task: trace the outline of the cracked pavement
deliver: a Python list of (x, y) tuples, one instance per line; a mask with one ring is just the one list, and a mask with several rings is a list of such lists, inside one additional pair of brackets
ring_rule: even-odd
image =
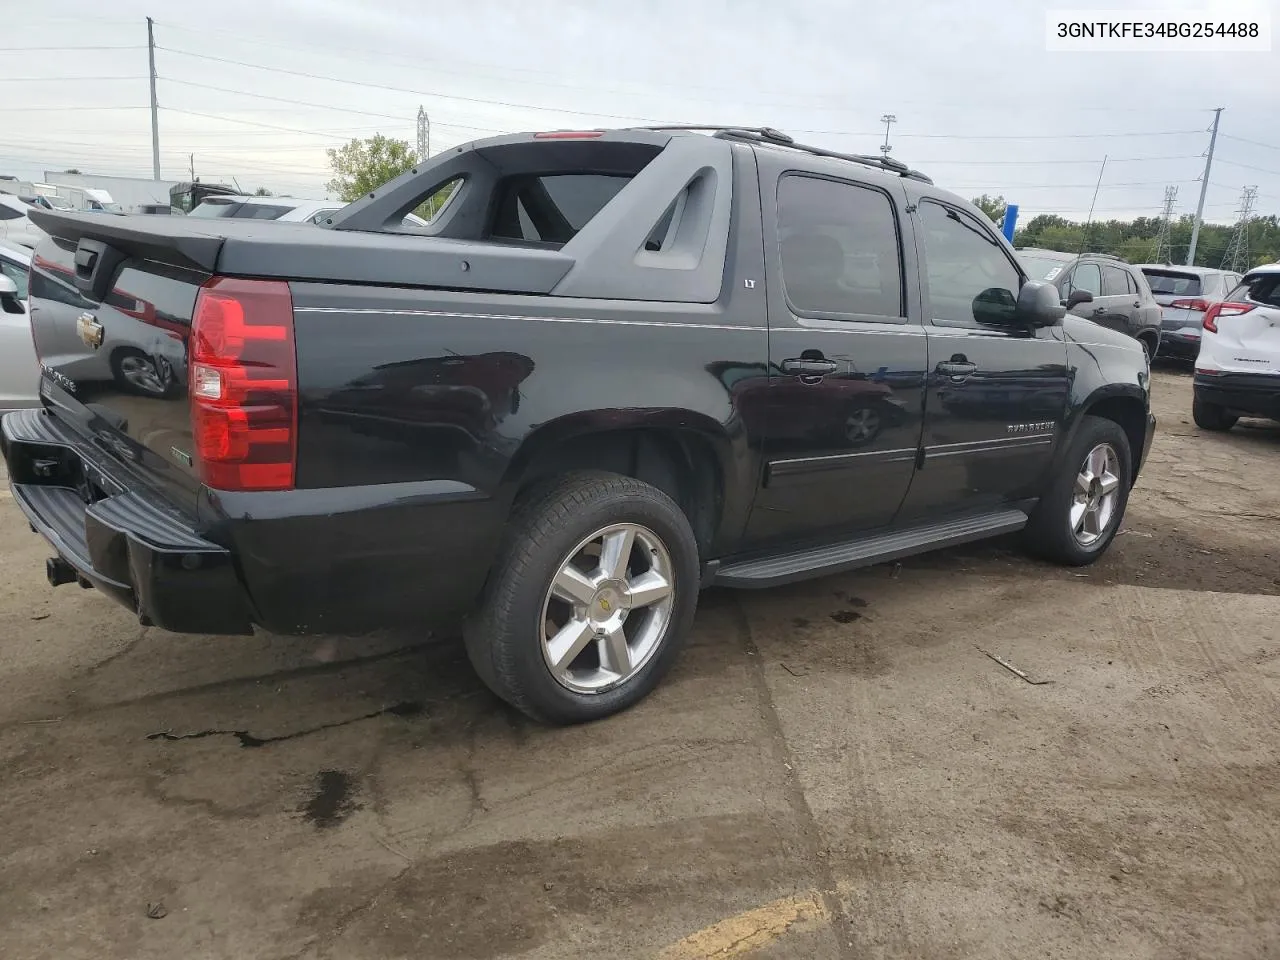
[[(499, 704), (475, 680), (457, 643), (395, 635), (314, 639), (174, 636), (148, 628), (95, 592), (45, 584), (43, 543), (0, 496), (0, 780), (0, 952), (6, 960), (470, 958), (791, 957), (815, 958), (1255, 958), (1280, 954), (1280, 739), (1275, 722), (1280, 681), (1280, 428), (1258, 422), (1215, 436), (1190, 425), (1190, 377), (1178, 369), (1155, 375), (1159, 434), (1121, 535), (1104, 561), (1084, 571), (1044, 567), (1002, 541), (762, 593), (706, 593), (690, 646), (656, 694), (620, 718), (569, 730), (540, 729)], [(1041, 681), (1033, 686), (985, 656), (978, 646)]]

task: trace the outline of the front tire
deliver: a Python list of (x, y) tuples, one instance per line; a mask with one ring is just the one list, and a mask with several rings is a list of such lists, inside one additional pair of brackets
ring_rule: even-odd
[(1025, 541), (1031, 551), (1051, 561), (1070, 566), (1083, 566), (1095, 562), (1107, 549), (1119, 528), (1127, 504), (1132, 474), (1132, 454), (1127, 435), (1116, 422), (1099, 417), (1086, 416), (1062, 461), (1063, 468), (1037, 506), (1025, 531)]
[(609, 474), (582, 474), (565, 477), (519, 501), (477, 613), (468, 621), (464, 634), (468, 655), (479, 676), (494, 693), (535, 720), (557, 725), (597, 720), (629, 708), (650, 693), (677, 657), (692, 624), (699, 592), (699, 554), (694, 534), (681, 508), (658, 489), (635, 479)]
[(1228, 431), (1236, 424), (1238, 417), (1230, 414), (1221, 406), (1209, 403), (1196, 398), (1193, 402), (1193, 419), (1196, 425), (1203, 429), (1216, 432), (1223, 432)]

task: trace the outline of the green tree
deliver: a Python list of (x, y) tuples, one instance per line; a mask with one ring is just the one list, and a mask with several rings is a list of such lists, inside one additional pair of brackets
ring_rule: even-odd
[(73, 175), (81, 175), (81, 171), (76, 168), (70, 168), (62, 172)]
[(978, 207), (994, 224), (999, 224), (1003, 218), (1007, 205), (1003, 196), (990, 197), (985, 194), (972, 200), (973, 205)]
[(353, 140), (345, 146), (327, 151), (334, 177), (328, 182), (328, 189), (344, 201), (349, 203), (374, 190), (415, 166), (417, 161), (407, 141), (393, 139), (379, 134), (366, 140)]
[(272, 192), (268, 189), (264, 187), (259, 187), (254, 191), (254, 196), (265, 197), (273, 196)]

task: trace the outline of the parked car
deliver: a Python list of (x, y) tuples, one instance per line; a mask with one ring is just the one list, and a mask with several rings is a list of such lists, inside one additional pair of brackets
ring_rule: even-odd
[(1158, 352), (1161, 335), (1161, 314), (1160, 307), (1142, 271), (1117, 257), (1098, 253), (1076, 254), (1025, 247), (1017, 252), (1030, 277), (1054, 283), (1071, 313), (1131, 336), (1138, 340), (1152, 357)]
[(0, 240), (0, 412), (37, 406), (39, 402), (37, 393), (40, 377), (28, 315), (28, 274), (32, 255), (27, 248)]
[(1231, 429), (1242, 415), (1280, 420), (1280, 263), (1253, 268), (1222, 301), (1211, 303), (1203, 315), (1203, 332), (1195, 364), (1193, 407), (1193, 417), (1197, 425), (1206, 430), (1223, 431)]
[(1204, 314), (1212, 303), (1224, 299), (1240, 282), (1240, 274), (1220, 269), (1150, 264), (1140, 266), (1162, 311), (1162, 332), (1159, 353), (1163, 357), (1195, 360), (1199, 348)]
[[(346, 206), (342, 202), (329, 200), (301, 200), (292, 198), (247, 196), (214, 196), (206, 199), (194, 208), (189, 216), (196, 218), (223, 218), (265, 220), (284, 222), (306, 222), (320, 224)], [(405, 221), (415, 226), (426, 226), (426, 221), (413, 214), (407, 214)]]
[[(150, 354), (172, 380), (163, 396), (124, 391), (110, 380), (85, 381), (53, 353), (43, 294), (32, 293), (33, 330), (44, 373), (45, 408), (5, 416), (0, 432), (15, 502), (52, 547), (49, 582), (95, 585), (152, 625), (192, 633), (325, 633), (462, 621), (469, 659), (496, 694), (534, 718), (562, 724), (607, 716), (644, 698), (671, 665), (689, 631), (702, 587), (763, 588), (1020, 530), (1035, 553), (1069, 566), (1093, 563), (1114, 538), (1153, 435), (1148, 360), (1134, 339), (1067, 314), (1054, 286), (1027, 278), (1010, 246), (975, 207), (892, 158), (833, 154), (768, 129), (602, 129), (497, 137), (456, 149), (402, 175), (318, 225), (282, 223), (270, 231), (234, 218), (107, 218), (40, 212), (37, 221), (56, 237), (40, 245), (32, 279), (66, 275), (88, 302), (75, 331), (91, 352), (122, 343)], [(401, 229), (402, 211), (448, 195), (425, 235)], [(143, 341), (143, 325), (171, 334)]]
[(29, 213), (37, 208), (10, 194), (0, 194), (0, 240), (28, 248), (33, 248), (44, 235), (30, 220)]

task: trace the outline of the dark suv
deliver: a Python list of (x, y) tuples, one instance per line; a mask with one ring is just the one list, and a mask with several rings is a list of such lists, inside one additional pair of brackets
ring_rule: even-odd
[(1033, 248), (1018, 249), (1018, 255), (1030, 277), (1054, 283), (1071, 313), (1134, 337), (1142, 343), (1149, 356), (1155, 356), (1161, 341), (1161, 309), (1142, 271), (1117, 257), (1100, 253), (1076, 254)]

